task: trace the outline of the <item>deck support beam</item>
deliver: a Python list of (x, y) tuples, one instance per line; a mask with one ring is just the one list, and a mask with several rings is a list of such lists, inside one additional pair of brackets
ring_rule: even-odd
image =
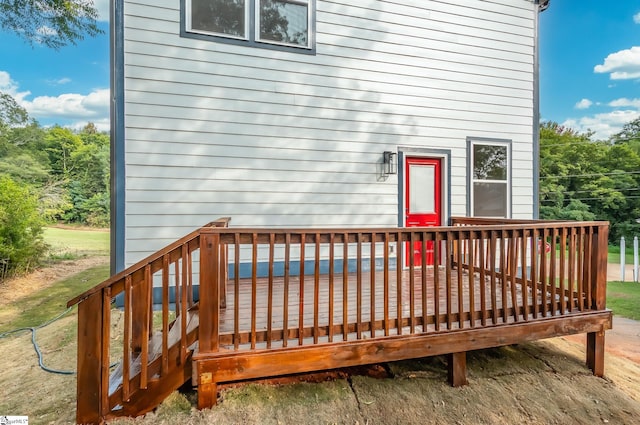
[(199, 375), (198, 396), (198, 409), (202, 409), (211, 408), (217, 404), (217, 383), (213, 381), (212, 373), (207, 372)]
[(452, 353), (447, 355), (448, 369), (448, 381), (451, 386), (456, 387), (463, 386), (467, 384), (466, 373), (466, 352), (459, 352), (457, 353)]
[(604, 376), (604, 363), (605, 341), (605, 334), (604, 330), (596, 332), (587, 333), (587, 345), (586, 349), (587, 365), (592, 371), (595, 376), (602, 377)]

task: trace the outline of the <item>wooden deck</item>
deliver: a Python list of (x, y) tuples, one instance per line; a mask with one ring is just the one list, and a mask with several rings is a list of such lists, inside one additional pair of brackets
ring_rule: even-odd
[[(220, 349), (260, 349), (345, 341), (386, 336), (475, 328), (557, 316), (580, 312), (578, 294), (574, 293), (572, 298), (556, 294), (552, 300), (550, 288), (538, 289), (534, 294), (530, 288), (523, 288), (521, 283), (510, 282), (496, 274), (492, 282), (491, 276), (485, 276), (483, 281), (470, 283), (468, 271), (454, 272), (448, 281), (445, 266), (438, 267), (438, 277), (433, 266), (428, 266), (425, 270), (419, 269), (411, 275), (409, 270), (401, 271), (399, 284), (396, 269), (389, 272), (364, 273), (358, 278), (357, 274), (335, 274), (332, 282), (327, 275), (320, 275), (317, 282), (313, 275), (291, 277), (287, 283), (281, 276), (270, 281), (266, 278), (256, 279), (255, 284), (249, 279), (232, 280), (227, 287), (227, 307), (220, 310)], [(561, 300), (567, 311), (563, 314), (561, 308)], [(267, 300), (274, 299), (271, 308)], [(303, 304), (298, 303), (303, 293)]]
[[(598, 377), (604, 374), (604, 332), (611, 327), (611, 312), (605, 308), (607, 224), (596, 222), (577, 223), (456, 218), (450, 227), (397, 229), (228, 229), (228, 220), (220, 220), (198, 230), (70, 301), (69, 305), (79, 303), (78, 362), (78, 423), (96, 423), (115, 416), (138, 415), (154, 408), (167, 395), (190, 379), (198, 389), (198, 407), (203, 408), (216, 404), (218, 383), (444, 354), (449, 358), (449, 380), (452, 385), (466, 384), (466, 351), (576, 333), (587, 333), (587, 365)], [(124, 316), (124, 342), (116, 351), (123, 353), (118, 373), (109, 373), (110, 357), (114, 349), (110, 336), (112, 299), (122, 293)], [(160, 313), (153, 314), (153, 291), (161, 295)]]

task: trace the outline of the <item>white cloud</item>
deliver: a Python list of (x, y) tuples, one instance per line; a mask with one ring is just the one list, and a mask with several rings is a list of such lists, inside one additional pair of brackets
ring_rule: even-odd
[(70, 78), (64, 77), (65, 78), (46, 80), (46, 82), (50, 85), (55, 86), (67, 84), (71, 82), (72, 81)]
[(640, 78), (640, 46), (635, 46), (629, 49), (619, 51), (608, 55), (605, 59), (603, 64), (597, 65), (593, 68), (595, 73), (610, 73), (610, 80), (623, 80)]
[(577, 109), (588, 109), (593, 103), (591, 100), (584, 98), (583, 99), (576, 103), (574, 107)]
[[(110, 93), (109, 89), (95, 89), (87, 94), (67, 93), (56, 96), (37, 96), (30, 99), (31, 91), (20, 91), (18, 83), (11, 79), (10, 74), (4, 71), (0, 71), (0, 91), (10, 94), (16, 101), (20, 105), (26, 109), (31, 117), (42, 123), (50, 122), (74, 128), (82, 128), (89, 121), (95, 123), (100, 130), (109, 130), (109, 111)], [(68, 79), (62, 79), (58, 82), (67, 82)]]
[(28, 91), (24, 91), (20, 92), (18, 83), (11, 79), (10, 74), (4, 71), (0, 71), (0, 92), (6, 93), (10, 95), (20, 104), (23, 99), (32, 93)]
[(20, 103), (28, 111), (30, 115), (37, 118), (45, 116), (51, 118), (58, 117), (71, 120), (76, 119), (85, 118), (89, 120), (98, 117), (103, 117), (109, 113), (109, 89), (98, 89), (86, 95), (71, 93), (62, 94), (54, 97), (50, 96), (37, 96), (31, 101), (23, 99)]
[(633, 17), (633, 19), (636, 24), (640, 24), (640, 12), (636, 14)]
[(575, 119), (568, 119), (560, 125), (568, 127), (580, 132), (594, 131), (593, 140), (604, 140), (621, 131), (624, 125), (640, 117), (640, 110), (618, 110), (607, 113), (603, 113)]
[(608, 106), (615, 107), (634, 107), (640, 109), (640, 99), (636, 98), (632, 99), (622, 98), (614, 100), (608, 103)]
[(94, 6), (97, 10), (99, 15), (98, 20), (101, 21), (108, 22), (110, 17), (109, 9), (110, 5), (110, 0), (94, 0)]

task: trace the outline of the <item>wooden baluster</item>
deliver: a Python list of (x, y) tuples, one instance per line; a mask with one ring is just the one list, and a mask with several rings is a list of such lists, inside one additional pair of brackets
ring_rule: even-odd
[(434, 235), (434, 292), (433, 296), (434, 304), (434, 320), (435, 330), (438, 331), (440, 330), (440, 268), (441, 255), (440, 251), (442, 240), (441, 233), (437, 231)]
[[(547, 240), (549, 236), (548, 229), (544, 228), (542, 235), (542, 241), (544, 248), (541, 252), (540, 270), (541, 286), (541, 294), (542, 316), (546, 318), (548, 311), (547, 296), (548, 288), (548, 284), (549, 280), (547, 279), (550, 269), (547, 264), (547, 259), (546, 248)], [(551, 249), (551, 243), (549, 243), (550, 247)]]
[[(384, 274), (383, 279), (384, 295), (383, 293), (384, 299), (383, 313), (384, 315), (384, 336), (390, 336), (389, 311), (389, 278), (390, 264), (389, 266), (390, 257), (389, 253), (390, 247), (389, 241), (390, 237), (389, 233), (385, 231), (384, 236)], [(396, 263), (396, 269), (398, 266)]]
[(409, 302), (410, 334), (415, 334), (415, 244), (416, 244), (414, 232), (410, 232), (410, 240), (409, 245), (411, 254), (408, 256), (409, 262)]
[(180, 289), (180, 315), (181, 319), (180, 324), (180, 364), (184, 364), (186, 362), (187, 352), (187, 344), (188, 300), (188, 292), (191, 292), (189, 287), (192, 287), (192, 265), (190, 253), (187, 245), (183, 243), (181, 254), (183, 259), (185, 259), (185, 263), (182, 269), (182, 285)]
[(520, 258), (521, 262), (520, 266), (521, 272), (521, 279), (522, 285), (521, 285), (523, 318), (525, 321), (529, 320), (529, 287), (528, 282), (529, 276), (527, 276), (527, 238), (528, 232), (525, 228), (522, 232), (520, 240)]
[(318, 344), (319, 340), (319, 315), (320, 313), (319, 308), (320, 286), (320, 234), (316, 232), (315, 236), (314, 271), (314, 321), (313, 336), (314, 344)]
[(550, 233), (551, 241), (551, 250), (550, 265), (549, 280), (548, 284), (550, 288), (550, 296), (551, 300), (550, 305), (551, 315), (555, 316), (557, 312), (556, 289), (556, 285), (557, 275), (556, 271), (557, 269), (556, 265), (557, 233), (557, 229), (553, 228)]
[(453, 232), (447, 231), (446, 235), (445, 250), (447, 259), (446, 266), (446, 309), (447, 325), (447, 329), (452, 329), (453, 318), (452, 309), (452, 266), (453, 256), (451, 251), (453, 242)]
[(344, 232), (342, 236), (343, 238), (343, 291), (343, 340), (346, 341), (348, 340), (349, 325), (348, 314), (348, 264), (349, 259), (348, 250), (348, 234)]
[[(428, 289), (427, 284), (427, 275), (428, 271), (427, 266), (427, 254), (428, 240), (428, 232), (423, 231), (421, 235), (422, 241), (421, 275), (421, 299), (422, 303), (421, 307), (422, 311), (422, 333), (427, 331), (428, 316), (427, 305), (427, 293)], [(431, 243), (433, 247), (433, 242), (431, 242)], [(435, 272), (435, 266), (434, 269)]]
[(569, 268), (568, 285), (567, 292), (568, 300), (568, 304), (567, 308), (570, 313), (574, 310), (574, 283), (577, 288), (576, 275), (576, 250), (577, 238), (576, 231), (575, 227), (571, 227), (569, 233)]
[(140, 360), (141, 361), (140, 384), (140, 389), (147, 389), (148, 385), (148, 363), (150, 331), (152, 325), (151, 312), (151, 302), (152, 280), (151, 269), (149, 264), (147, 264), (144, 269), (144, 279), (143, 284), (145, 289), (144, 294), (144, 303), (147, 307), (143, 309), (144, 311), (144, 315), (142, 319), (143, 326), (142, 331), (142, 341), (143, 341)]
[(329, 280), (328, 284), (329, 288), (328, 320), (328, 342), (333, 342), (334, 326), (334, 303), (335, 301), (334, 296), (335, 286), (334, 282), (335, 276), (335, 235), (332, 231), (329, 236)]
[(267, 317), (267, 340), (266, 342), (268, 350), (272, 345), (272, 337), (273, 303), (274, 279), (274, 267), (275, 245), (275, 234), (270, 232), (269, 237), (269, 263), (268, 270), (269, 268), (268, 281), (268, 294)]
[(489, 249), (489, 253), (488, 257), (490, 274), (491, 301), (492, 313), (492, 323), (495, 325), (498, 321), (498, 312), (499, 314), (497, 303), (497, 274), (496, 270), (497, 262), (497, 231), (490, 231)]
[(181, 302), (181, 311), (186, 310), (193, 305), (193, 275), (194, 275), (192, 267), (193, 267), (192, 254), (187, 245), (183, 245), (182, 252), (186, 259), (185, 262), (185, 267), (183, 267), (183, 272), (184, 278), (182, 284), (183, 291), (187, 294), (187, 297), (182, 296), (181, 298), (185, 304), (183, 308)]
[(519, 322), (519, 310), (517, 292), (517, 278), (518, 256), (518, 245), (517, 241), (518, 239), (516, 230), (510, 230), (511, 236), (508, 251), (509, 251), (508, 258), (510, 265), (509, 284), (511, 295), (511, 300), (514, 322)]
[(305, 270), (305, 248), (306, 236), (303, 232), (300, 236), (300, 261), (299, 288), (299, 306), (298, 329), (298, 341), (299, 345), (303, 345), (304, 333), (304, 298)]
[(376, 289), (376, 242), (377, 236), (375, 232), (371, 232), (370, 255), (370, 325), (371, 337), (374, 338), (376, 334), (376, 299), (375, 295)]
[(461, 231), (457, 231), (456, 233), (451, 233), (456, 237), (457, 247), (456, 257), (457, 265), (457, 302), (459, 329), (464, 328), (464, 286), (463, 254), (462, 250), (466, 247), (466, 240), (463, 239), (463, 235)]
[(584, 280), (585, 272), (584, 267), (585, 245), (585, 229), (582, 225), (578, 230), (577, 239), (577, 249), (576, 253), (577, 257), (577, 272), (576, 276), (577, 282), (577, 307), (579, 311), (584, 311), (585, 308), (584, 303)]
[(402, 335), (403, 320), (402, 301), (402, 287), (403, 285), (402, 270), (404, 266), (403, 259), (403, 234), (400, 230), (397, 234), (398, 255), (398, 262), (396, 276), (396, 301), (397, 331), (397, 335)]
[(288, 321), (289, 311), (289, 294), (290, 272), (290, 264), (291, 256), (290, 258), (291, 244), (291, 237), (290, 233), (286, 233), (285, 238), (285, 255), (284, 274), (283, 313), (283, 347), (287, 347), (288, 343), (289, 335)]
[(102, 340), (101, 345), (102, 353), (100, 358), (101, 360), (101, 391), (100, 389), (101, 399), (100, 409), (103, 417), (109, 413), (111, 409), (109, 402), (109, 379), (110, 357), (110, 339), (111, 317), (111, 287), (106, 287), (101, 291), (103, 296), (102, 307)]
[(585, 289), (586, 305), (589, 310), (593, 309), (592, 292), (593, 294), (593, 275), (594, 243), (594, 227), (590, 226), (587, 231), (586, 240), (587, 249), (586, 250), (587, 254), (585, 258), (585, 265), (584, 265), (586, 273), (585, 282), (587, 286)]
[(122, 382), (123, 390), (123, 401), (130, 401), (130, 377), (131, 355), (131, 335), (132, 319), (131, 288), (132, 284), (130, 275), (125, 276), (124, 297), (124, 332), (123, 367), (123, 384)]
[(251, 331), (250, 341), (251, 349), (256, 349), (257, 336), (256, 331), (257, 323), (257, 270), (258, 242), (257, 244), (258, 235), (255, 233), (252, 234), (252, 257), (251, 280)]
[(475, 305), (475, 254), (474, 250), (476, 247), (475, 231), (469, 229), (469, 234), (468, 245), (469, 249), (468, 256), (468, 277), (469, 299), (469, 315), (470, 325), (473, 329), (475, 326), (475, 314), (476, 310)]
[(357, 321), (356, 326), (357, 340), (362, 339), (362, 272), (362, 234), (358, 232), (357, 237), (357, 294), (356, 303)]
[[(539, 311), (538, 296), (537, 297), (538, 289), (538, 265), (539, 251), (538, 247), (539, 233), (538, 229), (533, 229), (531, 235), (531, 261), (530, 272), (531, 290), (532, 314), (534, 319), (538, 318)], [(545, 242), (542, 241), (541, 251), (543, 256), (545, 252)]]
[(167, 254), (162, 257), (162, 357), (161, 376), (168, 374), (169, 370), (168, 341), (169, 325), (169, 255)]
[(487, 325), (487, 320), (488, 314), (487, 310), (486, 289), (486, 279), (485, 272), (486, 268), (485, 249), (485, 241), (487, 238), (487, 234), (484, 230), (480, 232), (480, 237), (477, 242), (478, 242), (479, 271), (480, 295), (481, 319), (481, 324), (483, 327)]
[(507, 288), (508, 274), (507, 254), (507, 235), (505, 230), (502, 230), (500, 236), (500, 271), (501, 291), (502, 317), (503, 323), (508, 323), (508, 293)]
[(566, 271), (566, 249), (567, 229), (564, 227), (562, 227), (560, 233), (560, 268), (559, 283), (560, 305), (560, 314), (564, 316), (566, 309), (566, 289), (565, 285)]
[[(240, 332), (240, 246), (240, 234), (236, 232), (234, 235), (234, 348), (238, 351), (241, 337)], [(285, 312), (286, 310), (286, 303), (285, 305)], [(286, 345), (286, 338), (285, 340), (285, 347)]]

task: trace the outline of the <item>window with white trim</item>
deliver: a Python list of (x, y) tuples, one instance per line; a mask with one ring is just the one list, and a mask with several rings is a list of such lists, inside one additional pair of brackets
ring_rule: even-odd
[(511, 170), (510, 146), (509, 142), (479, 141), (470, 140), (470, 164), (471, 168), (470, 189), (470, 195), (471, 215), (475, 217), (510, 217), (511, 197), (510, 190)]
[(245, 42), (250, 45), (257, 46), (261, 44), (308, 49), (312, 48), (312, 18), (313, 0), (185, 0), (186, 9), (185, 18), (185, 29), (187, 33), (206, 35), (218, 37), (218, 41), (232, 40)]

